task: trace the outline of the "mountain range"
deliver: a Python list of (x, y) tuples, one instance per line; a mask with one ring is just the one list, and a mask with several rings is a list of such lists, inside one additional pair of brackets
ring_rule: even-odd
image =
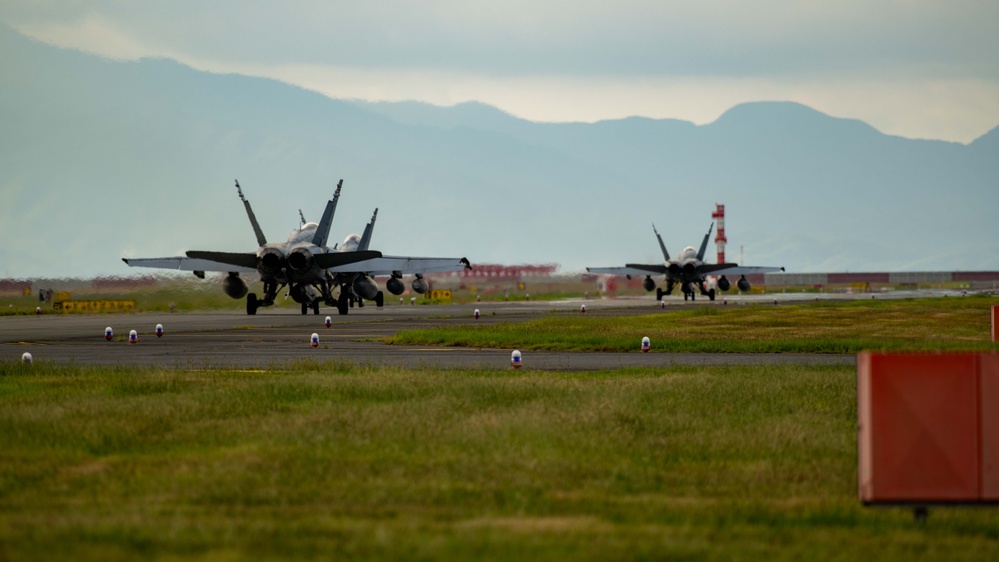
[(672, 253), (701, 242), (717, 202), (726, 205), (727, 261), (784, 266), (789, 271), (914, 271), (999, 269), (999, 126), (969, 144), (886, 136), (863, 122), (830, 116), (796, 103), (776, 101), (737, 105), (709, 124), (637, 117), (593, 123), (542, 123), (526, 121), (477, 102), (443, 108), (415, 102), (382, 103), (335, 99), (270, 79), (203, 72), (164, 58), (120, 61), (44, 45), (0, 26), (0, 277), (76, 277), (146, 273), (126, 267), (119, 258), (178, 255), (187, 249), (249, 251), (257, 246), (233, 185), (238, 178), (269, 240), (282, 240), (299, 222), (299, 210), (315, 221), (340, 178), (345, 182), (330, 240), (361, 231), (375, 207), (380, 208), (372, 247), (391, 255), (466, 256), (474, 263), (560, 263), (564, 272), (662, 259), (651, 229), (654, 222)]

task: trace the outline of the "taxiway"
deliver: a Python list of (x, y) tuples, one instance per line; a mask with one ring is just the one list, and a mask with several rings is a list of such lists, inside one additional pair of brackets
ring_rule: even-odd
[[(109, 366), (156, 366), (190, 368), (282, 369), (302, 361), (345, 362), (357, 365), (448, 368), (509, 369), (511, 349), (485, 349), (465, 347), (432, 347), (387, 345), (380, 341), (401, 331), (438, 326), (522, 322), (550, 314), (579, 314), (580, 305), (586, 304), (588, 316), (668, 313), (679, 305), (671, 303), (664, 311), (647, 299), (583, 299), (570, 301), (541, 301), (430, 306), (392, 304), (380, 309), (371, 306), (353, 310), (346, 316), (331, 315), (332, 327), (324, 327), (324, 315), (302, 315), (293, 309), (261, 310), (255, 317), (236, 312), (148, 313), (109, 315), (52, 314), (0, 318), (0, 360), (18, 360), (23, 352), (30, 352), (36, 361)], [(635, 353), (524, 351), (524, 369), (560, 371), (586, 371), (637, 367), (666, 367), (676, 365), (818, 364), (855, 364), (855, 355), (653, 353), (639, 353), (637, 336)], [(133, 329), (138, 332), (139, 342), (131, 345), (126, 336)], [(158, 339), (154, 333), (155, 324), (164, 324), (165, 335)], [(314, 349), (309, 345), (311, 333), (319, 333), (319, 345)], [(105, 327), (112, 326), (115, 336), (110, 342), (104, 338)], [(479, 320), (472, 317), (475, 308), (482, 312)]]

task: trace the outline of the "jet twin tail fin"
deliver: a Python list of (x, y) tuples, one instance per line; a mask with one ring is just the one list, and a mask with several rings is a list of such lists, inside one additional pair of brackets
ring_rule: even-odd
[(665, 261), (668, 262), (670, 261), (670, 257), (665, 245), (660, 235), (656, 229), (655, 225), (653, 223), (653, 229), (656, 236), (663, 255)]
[(331, 227), (337, 204), (341, 192), (343, 180), (341, 179), (338, 183), (333, 198), (327, 204), (312, 241), (314, 245), (322, 247), (326, 245)]
[(378, 209), (376, 208), (370, 222), (366, 226), (363, 232), (357, 247), (358, 252), (367, 250), (370, 244), (374, 226), (376, 220)]
[(263, 246), (267, 244), (266, 237), (265, 237), (248, 201), (245, 197), (242, 191), (237, 179), (235, 183), (239, 196), (243, 203), (252, 227), (256, 236), (257, 242), (259, 246)]
[(703, 239), (697, 255), (697, 259), (703, 262), (707, 247), (710, 235), (713, 229), (714, 223), (712, 222), (709, 228), (708, 232)]

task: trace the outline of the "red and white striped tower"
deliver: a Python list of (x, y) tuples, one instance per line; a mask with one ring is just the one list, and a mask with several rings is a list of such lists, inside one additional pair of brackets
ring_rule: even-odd
[(716, 203), (716, 211), (712, 213), (712, 217), (716, 222), (716, 236), (715, 240), (717, 248), (717, 263), (721, 264), (725, 263), (725, 246), (727, 239), (725, 235), (724, 218), (724, 205)]

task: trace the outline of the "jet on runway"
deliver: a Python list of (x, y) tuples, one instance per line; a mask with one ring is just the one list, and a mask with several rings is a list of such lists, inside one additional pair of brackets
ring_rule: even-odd
[[(256, 236), (259, 247), (255, 253), (239, 253), (204, 251), (187, 251), (185, 257), (122, 259), (128, 266), (160, 268), (188, 271), (203, 279), (206, 271), (229, 273), (223, 284), (223, 291), (235, 300), (247, 296), (246, 306), (247, 314), (254, 315), (259, 307), (273, 305), (279, 291), (287, 286), (289, 296), (302, 305), (302, 314), (307, 314), (309, 307), (318, 315), (320, 302), (337, 307), (341, 314), (346, 314), (346, 299), (344, 293), (331, 270), (377, 258), (382, 260), (351, 271), (366, 271), (390, 268), (390, 273), (418, 273), (422, 283), (422, 272), (459, 270), (469, 264), (466, 259), (385, 257), (379, 252), (357, 247), (330, 248), (326, 245), (342, 186), (342, 179), (338, 184), (333, 198), (328, 203), (319, 223), (303, 223), (300, 228), (293, 230), (285, 243), (268, 243), (237, 180), (236, 187)], [(239, 277), (240, 273), (258, 273), (264, 285), (264, 295), (259, 300), (256, 294), (248, 292), (247, 284)], [(376, 286), (376, 292), (363, 292), (362, 297), (373, 299), (381, 307), (383, 300)], [(340, 300), (333, 300), (332, 290), (338, 283), (341, 288)], [(408, 267), (414, 259), (425, 268)], [(445, 270), (439, 261), (446, 261), (449, 268)]]
[[(665, 261), (665, 264), (627, 264), (623, 267), (587, 268), (587, 272), (596, 274), (623, 275), (630, 279), (633, 276), (644, 275), (643, 287), (648, 291), (656, 290), (657, 301), (662, 299), (663, 295), (670, 295), (678, 283), (684, 295), (684, 300), (694, 300), (697, 292), (713, 301), (716, 295), (715, 288), (707, 289), (707, 275), (722, 275), (717, 281), (718, 290), (727, 291), (731, 285), (727, 275), (740, 275), (737, 285), (740, 290), (748, 291), (751, 285), (744, 275), (749, 274), (784, 271), (784, 267), (745, 267), (733, 263), (707, 264), (703, 262), (708, 242), (714, 223), (712, 223), (698, 251), (689, 246), (683, 249), (675, 260), (671, 258), (661, 237), (653, 224), (653, 228)], [(664, 274), (666, 282), (666, 290), (657, 287), (652, 277), (653, 274)]]

